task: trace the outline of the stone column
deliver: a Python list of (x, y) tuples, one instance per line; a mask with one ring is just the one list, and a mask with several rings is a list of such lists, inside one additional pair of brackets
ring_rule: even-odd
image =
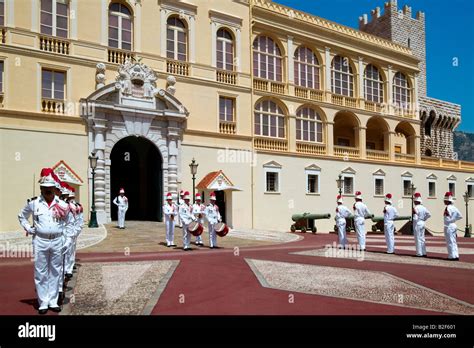
[(325, 124), (326, 128), (326, 143), (327, 149), (326, 151), (327, 155), (332, 156), (334, 155), (334, 122), (330, 121), (329, 121)]
[(415, 154), (414, 152), (415, 158), (415, 162), (416, 164), (420, 164), (421, 162), (421, 144), (420, 135), (414, 135), (414, 148)]
[(358, 71), (359, 69), (358, 78), (358, 91), (359, 107), (363, 109), (365, 108), (365, 103), (364, 82), (364, 73), (365, 65), (363, 61), (363, 57), (359, 57), (358, 60)]
[(331, 61), (330, 48), (326, 46), (325, 51), (325, 86), (324, 90), (326, 91), (326, 101), (330, 100), (330, 95), (332, 90), (331, 79)]
[(388, 149), (386, 149), (388, 152), (389, 157), (389, 161), (391, 162), (395, 161), (395, 151), (394, 147), (395, 141), (395, 132), (393, 131), (389, 131), (385, 133), (384, 134), (385, 138), (386, 136)]
[(176, 127), (168, 127), (168, 136), (167, 134), (168, 147), (168, 192), (178, 195), (178, 156), (180, 149), (180, 144), (179, 140), (180, 136), (180, 128)]
[(393, 103), (393, 96), (392, 92), (393, 88), (393, 80), (392, 67), (390, 64), (388, 67), (388, 87), (386, 101), (387, 99), (387, 112), (389, 115), (393, 115), (394, 114)]
[(292, 113), (288, 115), (288, 126), (287, 133), (288, 145), (288, 149), (291, 153), (296, 151), (296, 115)]
[(366, 157), (366, 127), (359, 127), (354, 129), (358, 130), (358, 146), (360, 154), (360, 158), (365, 159)]
[(288, 78), (288, 83), (290, 84), (294, 84), (294, 64), (293, 45), (293, 38), (292, 36), (288, 36), (287, 46), (288, 56), (287, 64)]
[(97, 165), (95, 172), (95, 206), (97, 213), (97, 219), (99, 224), (107, 223), (106, 204), (105, 199), (106, 195), (105, 168), (105, 133), (107, 129), (107, 121), (103, 119), (94, 119), (94, 123), (93, 127), (94, 133), (94, 147), (98, 158)]

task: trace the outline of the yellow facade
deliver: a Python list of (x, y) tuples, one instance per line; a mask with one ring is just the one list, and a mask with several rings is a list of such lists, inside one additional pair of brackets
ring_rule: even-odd
[[(291, 214), (305, 211), (332, 212), (337, 192), (335, 180), (341, 171), (353, 176), (355, 189), (363, 192), (369, 208), (381, 216), (383, 196), (374, 194), (374, 177), (384, 176), (384, 190), (399, 198), (399, 210), (402, 215), (410, 215), (410, 200), (403, 196), (403, 178), (411, 178), (424, 197), (428, 197), (428, 177), (436, 177), (436, 195), (424, 201), (435, 217), (427, 225), (437, 231), (442, 229), (442, 197), (450, 182), (456, 182), (457, 206), (463, 211), (461, 195), (469, 184), (474, 185), (474, 163), (444, 159), (422, 157), (420, 153), (420, 121), (417, 109), (417, 87), (418, 61), (407, 47), (264, 0), (113, 1), (105, 0), (68, 0), (68, 38), (62, 38), (41, 34), (41, 0), (5, 0), (4, 42), (0, 46), (0, 60), (4, 61), (2, 107), (0, 111), (1, 172), (0, 231), (18, 229), (16, 215), (27, 199), (40, 190), (35, 182), (41, 168), (65, 161), (82, 180), (79, 197), (86, 208), (91, 204), (90, 170), (87, 158), (97, 141), (95, 125), (88, 124), (81, 110), (81, 101), (116, 82), (120, 65), (131, 56), (155, 71), (157, 90), (166, 90), (166, 101), (176, 98), (188, 113), (177, 143), (177, 178), (163, 179), (162, 190), (193, 190), (188, 165), (194, 157), (199, 162), (197, 182), (210, 172), (222, 170), (239, 190), (225, 192), (227, 222), (234, 227), (284, 230), (289, 227)], [(98, 194), (104, 203), (104, 221), (110, 221), (110, 201), (115, 192), (111, 192), (110, 157), (114, 147), (122, 138), (135, 134), (105, 116), (102, 157), (104, 187)], [(254, 75), (253, 41), (262, 35), (272, 38), (280, 50), (282, 69), (282, 81), (263, 79)], [(261, 100), (273, 100), (284, 113), (285, 136), (281, 138), (256, 135), (254, 128), (254, 107)], [(109, 47), (109, 5), (119, 3), (129, 8), (133, 24), (131, 51)], [(315, 54), (319, 64), (320, 84), (319, 89), (303, 88), (294, 81), (294, 51), (301, 46), (309, 47)], [(166, 22), (170, 16), (177, 16), (186, 26), (186, 61), (167, 59)], [(319, 113), (322, 124), (322, 142), (298, 141), (296, 135), (298, 109), (307, 105)], [(331, 63), (336, 55), (345, 57), (352, 70), (354, 96), (339, 95), (331, 89)], [(224, 71), (216, 68), (216, 32), (225, 27), (231, 34), (233, 45), (233, 71)], [(42, 68), (65, 73), (65, 98), (60, 100), (46, 100), (42, 95)], [(378, 67), (383, 81), (384, 103), (369, 102), (364, 96), (364, 72), (368, 63)], [(409, 84), (410, 102), (405, 111), (395, 107), (392, 100), (393, 78), (397, 72), (403, 72)], [(219, 119), (219, 97), (233, 98), (235, 104), (234, 119), (230, 122)], [(266, 173), (269, 167), (279, 173), (278, 192), (266, 192)], [(318, 193), (307, 193), (307, 171), (319, 174)], [(222, 151), (244, 154), (251, 150), (253, 164), (227, 156)], [(105, 63), (105, 87), (97, 87), (97, 63)], [(170, 160), (174, 150), (161, 150), (164, 165), (170, 165), (169, 174), (174, 171)], [(318, 225), (322, 231), (332, 230), (333, 220), (324, 220)], [(176, 77), (176, 91), (173, 98), (167, 79), (171, 75)], [(167, 147), (144, 132), (138, 134), (159, 146)], [(155, 118), (150, 127), (157, 131), (161, 124)], [(350, 146), (341, 146), (339, 141), (347, 141)], [(351, 192), (346, 199), (352, 205)]]

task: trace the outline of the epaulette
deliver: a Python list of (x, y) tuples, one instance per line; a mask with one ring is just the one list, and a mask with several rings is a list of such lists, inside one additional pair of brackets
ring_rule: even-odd
[(33, 197), (29, 199), (27, 199), (27, 203), (28, 203), (38, 198), (36, 195), (35, 197)]

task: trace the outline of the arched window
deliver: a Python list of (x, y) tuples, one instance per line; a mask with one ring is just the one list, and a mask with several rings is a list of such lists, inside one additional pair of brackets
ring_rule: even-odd
[(274, 102), (269, 100), (265, 100), (256, 104), (255, 109), (255, 134), (257, 135), (282, 138), (285, 138), (285, 116), (283, 110)]
[(302, 87), (316, 89), (320, 89), (320, 70), (319, 63), (316, 56), (310, 48), (304, 47), (299, 47), (296, 51), (294, 57), (294, 68), (295, 84)]
[(231, 33), (227, 30), (222, 28), (217, 31), (217, 43), (216, 47), (217, 51), (217, 68), (219, 69), (233, 71), (234, 69), (234, 41)]
[(394, 77), (393, 82), (393, 101), (397, 107), (405, 110), (409, 109), (411, 100), (411, 95), (410, 97), (411, 91), (406, 77), (402, 72), (397, 72)]
[(296, 116), (297, 116), (296, 125), (296, 136), (297, 140), (304, 141), (323, 143), (323, 124), (320, 116), (317, 111), (311, 108), (307, 107), (303, 107), (298, 110)]
[(349, 59), (347, 57), (335, 56), (332, 62), (332, 92), (336, 94), (353, 97), (354, 93), (354, 81), (353, 74)]
[(364, 83), (365, 99), (368, 101), (378, 103), (383, 103), (383, 80), (378, 68), (373, 65), (369, 64), (365, 70), (364, 79)]
[(120, 3), (111, 3), (109, 7), (109, 46), (115, 48), (127, 50), (132, 50), (132, 13), (128, 7)]
[[(40, 18), (41, 26), (40, 24), (41, 33), (43, 34), (65, 38), (69, 37), (68, 36), (68, 0), (41, 0), (41, 13)], [(3, 9), (3, 0), (1, 3)]]
[(254, 40), (253, 47), (253, 63), (254, 75), (260, 78), (277, 81), (282, 81), (282, 59), (281, 52), (277, 44), (270, 37), (264, 36), (259, 36)]
[(187, 29), (184, 22), (176, 16), (168, 17), (167, 24), (167, 58), (182, 61), (187, 61)]

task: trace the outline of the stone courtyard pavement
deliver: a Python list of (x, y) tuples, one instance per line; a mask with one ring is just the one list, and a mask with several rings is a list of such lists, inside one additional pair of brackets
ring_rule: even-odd
[[(396, 255), (386, 255), (383, 234), (367, 234), (367, 252), (352, 249), (340, 250), (334, 247), (338, 237), (333, 233), (299, 233), (247, 230), (231, 231), (225, 238), (218, 238), (219, 249), (208, 249), (208, 234), (203, 233), (205, 247), (193, 246), (193, 252), (182, 252), (182, 230), (177, 228), (175, 234), (176, 248), (167, 248), (164, 242), (164, 227), (163, 223), (127, 221), (125, 230), (118, 229), (113, 223), (97, 229), (85, 229), (79, 241), (77, 269), (67, 287), (67, 297), (61, 315), (126, 314), (138, 315), (213, 314), (282, 314), (346, 315), (397, 314), (405, 315), (422, 314), (473, 315), (474, 309), (474, 239), (458, 238), (461, 262), (448, 261), (443, 237), (427, 237), (428, 258), (415, 257), (413, 238), (409, 236), (396, 236)], [(33, 265), (30, 257), (13, 253), (18, 245), (31, 245), (31, 240), (18, 232), (0, 235), (1, 256), (0, 261), (0, 314), (36, 314), (36, 298), (33, 279)], [(349, 237), (350, 247), (355, 246), (356, 240), (353, 232)]]

